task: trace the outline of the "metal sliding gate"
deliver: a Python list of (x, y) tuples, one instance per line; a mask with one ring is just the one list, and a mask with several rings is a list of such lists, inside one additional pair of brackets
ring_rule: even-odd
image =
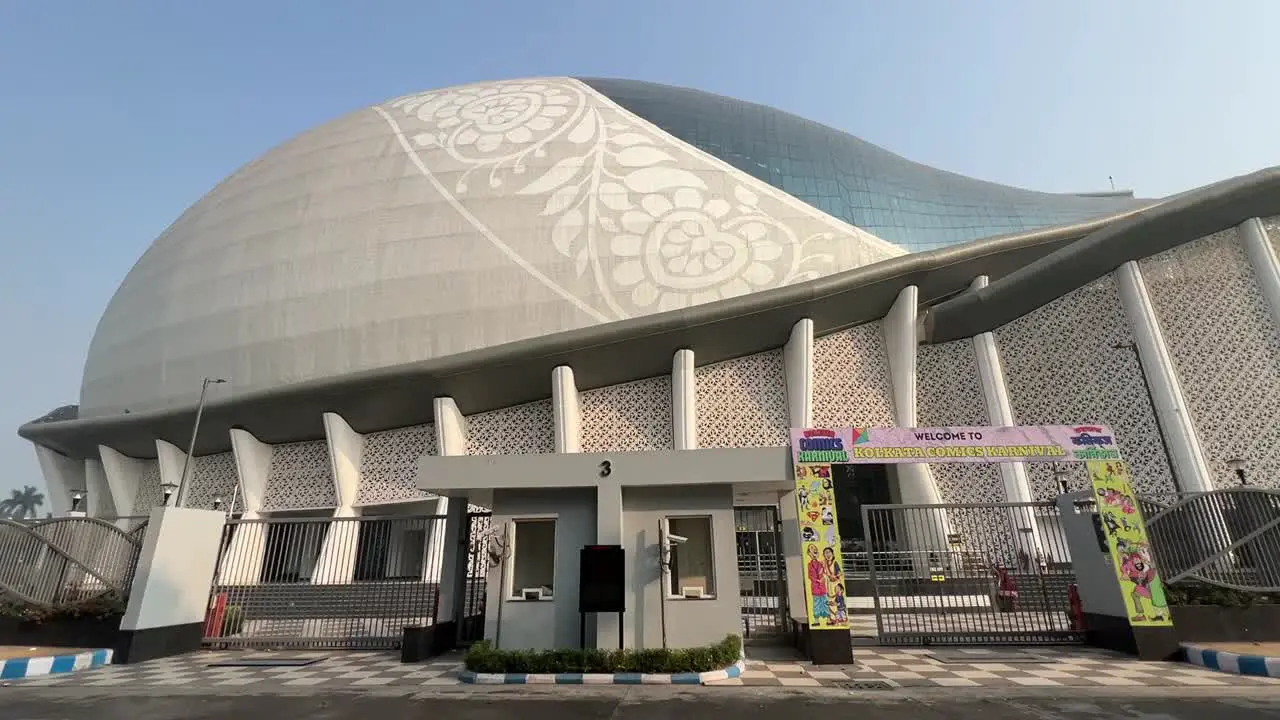
[(229, 520), (224, 530), (223, 541), (204, 630), (204, 643), (214, 647), (384, 649), (399, 647), (405, 626), (434, 624), (437, 620), (440, 583), (444, 557), (445, 515), (387, 517)]
[(785, 564), (782, 558), (781, 527), (777, 507), (771, 506), (735, 507), (738, 570), (740, 583), (741, 609), (745, 639), (780, 637), (788, 626)]
[(460, 641), (466, 645), (484, 638), (489, 559), (488, 546), (492, 528), (491, 513), (482, 512), (467, 514), (465, 539), (467, 555), (466, 589), (461, 616)]
[(1052, 502), (948, 505), (864, 505), (862, 511), (866, 542), (865, 570), (873, 600), (879, 642), (888, 645), (995, 644), (1054, 644), (1080, 641), (1083, 637), (1073, 618), (1071, 592), (1075, 579), (1057, 508)]

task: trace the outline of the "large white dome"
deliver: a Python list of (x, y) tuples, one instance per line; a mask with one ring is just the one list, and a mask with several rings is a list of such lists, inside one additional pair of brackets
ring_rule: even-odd
[(225, 377), (237, 393), (437, 357), (605, 322), (709, 302), (820, 277), (902, 254), (903, 250), (836, 219), (671, 136), (575, 79), (552, 78), (470, 85), (409, 96), (340, 118), (289, 141), (239, 170), (183, 214), (143, 255), (112, 298), (90, 346), (81, 394), (82, 418), (192, 404), (203, 377)]

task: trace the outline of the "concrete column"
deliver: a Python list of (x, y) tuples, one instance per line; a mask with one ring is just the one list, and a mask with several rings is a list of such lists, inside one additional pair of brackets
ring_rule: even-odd
[(1238, 226), (1238, 235), (1248, 258), (1261, 292), (1266, 300), (1276, 326), (1280, 328), (1280, 263), (1260, 218), (1251, 218)]
[[(993, 427), (1007, 427), (1016, 425), (1001, 360), (993, 332), (986, 332), (974, 337), (975, 357), (990, 423)], [(1033, 512), (1028, 508), (1013, 510), (1010, 520), (1012, 527), (1012, 535), (1024, 551), (1033, 559), (1044, 552), (1040, 529)], [(1005, 490), (1007, 501), (1011, 503), (1028, 503), (1034, 500), (1025, 463), (1019, 462), (998, 463), (998, 468)], [(987, 287), (988, 276), (979, 276), (970, 286), (975, 290)]]
[(242, 511), (241, 518), (244, 522), (236, 526), (220, 566), (219, 583), (225, 585), (250, 585), (259, 583), (265, 553), (267, 526), (263, 523), (254, 521), (261, 519), (261, 511), (273, 450), (271, 446), (261, 442), (249, 432), (241, 429), (231, 429), (230, 436), (237, 472)]
[[(902, 290), (882, 322), (886, 344), (895, 420), (899, 427), (917, 427), (917, 355), (919, 324), (918, 319), (918, 287), (908, 286)], [(941, 499), (929, 466), (922, 463), (894, 464), (891, 469), (896, 476), (901, 503), (909, 505), (941, 505)], [(907, 530), (907, 541), (911, 550), (944, 552), (948, 549), (946, 538), (949, 532), (948, 518), (943, 511), (912, 511)], [(917, 553), (916, 558), (925, 570), (928, 565), (928, 554)]]
[(437, 497), (427, 501), (432, 508), (432, 513), (436, 518), (427, 520), (425, 546), (423, 550), (425, 554), (421, 578), (423, 582), (434, 583), (440, 583), (445, 561), (444, 556), (446, 546), (448, 499), (443, 497)]
[[(188, 461), (187, 453), (182, 449), (166, 441), (158, 439), (155, 441), (157, 456), (157, 462), (160, 473), (160, 481), (162, 488), (165, 484), (172, 485), (176, 489), (180, 490), (182, 486), (182, 479), (184, 468)], [(170, 498), (167, 504), (171, 506), (177, 506), (178, 494), (175, 490), (175, 495)], [(189, 468), (185, 471), (189, 474), (194, 470)]]
[[(623, 503), (621, 486), (604, 477), (597, 487), (597, 532), (596, 543), (603, 545), (625, 545), (623, 538)], [(595, 617), (596, 627), (596, 646), (603, 649), (613, 649), (618, 647), (619, 627), (619, 616), (614, 613), (597, 613)], [(626, 623), (624, 619), (624, 644), (635, 648), (635, 622)], [(634, 567), (635, 558), (625, 558), (628, 567)], [(632, 600), (628, 604), (634, 616), (636, 602)]]
[(314, 584), (344, 584), (352, 581), (356, 565), (360, 526), (358, 509), (353, 507), (358, 493), (360, 467), (364, 446), (364, 436), (355, 431), (339, 414), (326, 412), (322, 417), (335, 488), (337, 504), (333, 514), (335, 521), (327, 528), (312, 578)]
[(89, 515), (95, 517), (117, 517), (123, 514), (117, 511), (106, 477), (104, 466), (100, 458), (89, 458), (84, 461), (85, 487), (87, 497), (80, 509), (86, 510)]
[(779, 501), (779, 517), (781, 525), (781, 534), (782, 552), (786, 574), (787, 606), (790, 617), (803, 619), (807, 623), (807, 610), (804, 584), (807, 580), (801, 546), (796, 493), (792, 490), (781, 494)]
[(553, 369), (552, 378), (552, 401), (554, 421), (555, 452), (560, 453), (574, 453), (581, 452), (581, 419), (580, 402), (573, 371), (570, 366), (559, 366)]
[[(146, 465), (146, 461), (128, 457), (110, 447), (99, 445), (99, 452), (109, 490), (114, 504), (121, 516), (133, 516), (135, 510), (134, 505), (138, 496), (139, 488)], [(149, 513), (150, 509), (144, 511)]]
[[(446, 517), (442, 541), (443, 552), (436, 618), (437, 623), (454, 623), (455, 643), (460, 636), (465, 618), (467, 588), (472, 581), (467, 575), (469, 549), (468, 542), (467, 497), (457, 497), (449, 499), (441, 497), (436, 512)], [(437, 448), (440, 456), (466, 456), (466, 431), (465, 420), (454, 400), (449, 397), (436, 397), (433, 402)], [(423, 478), (419, 473), (419, 487), (427, 487), (431, 482)], [(483, 584), (478, 584), (478, 592), (483, 592)]]
[(84, 463), (61, 454), (48, 447), (34, 444), (37, 458), (46, 486), (50, 512), (57, 517), (63, 516), (70, 510), (71, 493), (76, 490), (84, 489)]
[(813, 368), (814, 326), (812, 320), (807, 318), (799, 321), (793, 326), (790, 337), (783, 350), (784, 370), (787, 397), (789, 425), (793, 428), (809, 428), (813, 421)]
[(1150, 388), (1157, 419), (1164, 434), (1178, 487), (1184, 491), (1199, 492), (1213, 490), (1213, 482), (1194, 425), (1183, 396), (1180, 383), (1143, 278), (1136, 262), (1128, 261), (1114, 272), (1122, 306), (1131, 328), (1142, 368)]
[[(201, 641), (200, 628), (206, 617), (212, 581), (216, 568), (225, 517), (222, 512), (160, 506), (152, 511), (125, 613), (120, 624), (121, 639), (113, 662), (127, 664), (199, 650)], [(138, 637), (144, 633), (154, 640), (147, 642)]]
[(679, 450), (697, 449), (696, 386), (693, 351), (689, 349), (681, 349), (674, 354), (671, 381), (672, 391), (672, 413), (674, 449)]

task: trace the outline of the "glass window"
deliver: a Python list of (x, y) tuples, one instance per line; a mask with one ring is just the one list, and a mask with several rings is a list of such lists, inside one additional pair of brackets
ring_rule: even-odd
[(668, 566), (667, 586), (668, 596), (690, 598), (707, 598), (715, 596), (714, 561), (712, 520), (709, 516), (667, 518), (667, 538), (671, 546)]
[(515, 599), (549, 599), (553, 598), (555, 559), (555, 520), (546, 518), (520, 519), (514, 521), (514, 540), (511, 554), (512, 578), (510, 596)]

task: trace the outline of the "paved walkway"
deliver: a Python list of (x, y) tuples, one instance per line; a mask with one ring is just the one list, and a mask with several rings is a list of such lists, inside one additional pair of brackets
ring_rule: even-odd
[[(982, 688), (989, 687), (1243, 687), (1273, 686), (1280, 691), (1280, 680), (1230, 675), (1182, 663), (1145, 663), (1114, 653), (1082, 647), (905, 649), (860, 647), (855, 649), (856, 665), (840, 667), (819, 667), (791, 660), (779, 649), (750, 649), (747, 670), (742, 678), (716, 683), (727, 686), (819, 687), (864, 690), (922, 687)], [(131, 665), (117, 665), (71, 675), (42, 677), (13, 682), (25, 686), (127, 687), (220, 688), (322, 688), (333, 690), (391, 687), (455, 687), (461, 684), (456, 675), (461, 666), (461, 656), (446, 656), (426, 664), (402, 664), (391, 653), (322, 652), (302, 653), (201, 652), (181, 657)], [(303, 667), (208, 667), (212, 663), (247, 657), (313, 657), (319, 661)]]

